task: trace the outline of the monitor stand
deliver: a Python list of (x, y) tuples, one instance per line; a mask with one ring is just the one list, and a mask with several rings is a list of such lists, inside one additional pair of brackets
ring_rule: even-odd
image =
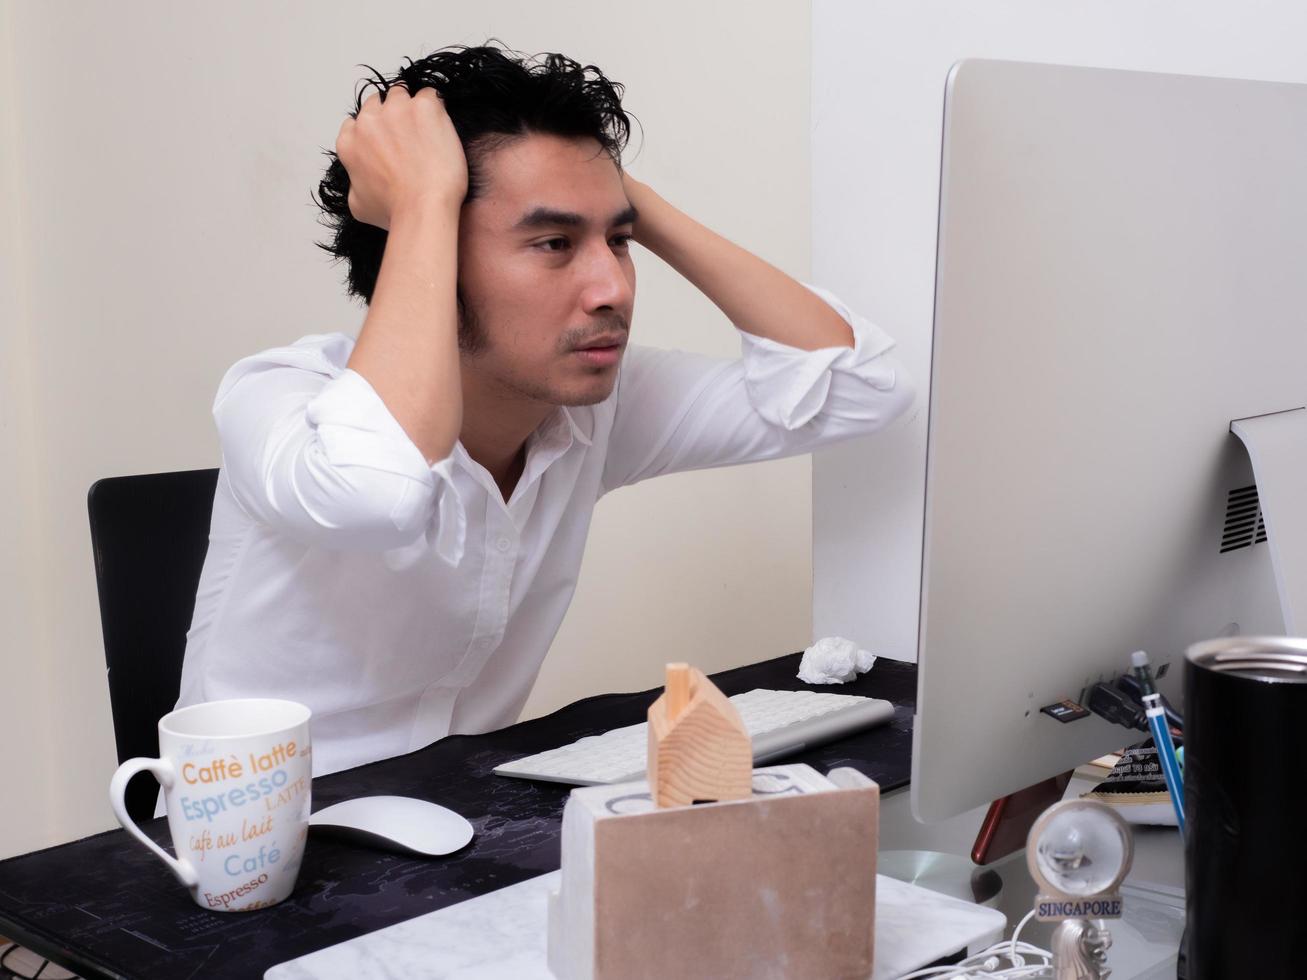
[(1287, 635), (1296, 636), (1307, 630), (1307, 407), (1235, 420), (1230, 425), (1231, 432), (1242, 440), (1251, 460), (1259, 504), (1263, 517)]
[(984, 906), (997, 907), (1003, 886), (1002, 878), (990, 865), (1015, 852), (1024, 850), (1029, 830), (1045, 809), (1061, 800), (1073, 774), (1069, 771), (993, 802), (983, 821), (972, 848), (970, 859), (958, 854), (920, 849), (884, 850), (879, 853), (878, 873), (907, 883), (925, 887), (949, 896)]

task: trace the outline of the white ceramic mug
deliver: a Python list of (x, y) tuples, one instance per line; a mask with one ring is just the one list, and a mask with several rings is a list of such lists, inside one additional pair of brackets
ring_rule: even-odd
[[(244, 911), (270, 906), (286, 898), (293, 890), (307, 837), (311, 784), (310, 708), (294, 701), (258, 698), (205, 702), (178, 709), (158, 721), (160, 758), (130, 758), (117, 769), (110, 783), (110, 801), (122, 826), (163, 859), (200, 906), (217, 911)], [(151, 770), (163, 788), (169, 826), (176, 857), (171, 856), (145, 835), (127, 814), (123, 796), (129, 779), (142, 770)]]

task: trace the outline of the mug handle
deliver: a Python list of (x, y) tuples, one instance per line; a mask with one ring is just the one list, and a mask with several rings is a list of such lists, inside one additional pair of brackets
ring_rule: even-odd
[(144, 770), (150, 770), (165, 790), (171, 789), (175, 779), (175, 771), (169, 759), (137, 757), (126, 761), (119, 766), (111, 780), (109, 791), (111, 805), (120, 824), (166, 863), (182, 884), (193, 891), (198, 885), (199, 879), (196, 870), (189, 861), (168, 854), (141, 831), (128, 814), (124, 797), (127, 784), (132, 777)]

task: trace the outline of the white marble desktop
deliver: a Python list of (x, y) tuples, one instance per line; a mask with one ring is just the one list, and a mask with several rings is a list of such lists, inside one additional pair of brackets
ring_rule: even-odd
[[(384, 980), (398, 976), (437, 980), (555, 980), (546, 963), (546, 894), (558, 890), (560, 872), (552, 872), (373, 932), (272, 967), (264, 975), (265, 980)], [(877, 876), (875, 967), (871, 980), (891, 980), (965, 948), (976, 952), (1001, 938), (1007, 918), (998, 911), (953, 899), (914, 885)]]

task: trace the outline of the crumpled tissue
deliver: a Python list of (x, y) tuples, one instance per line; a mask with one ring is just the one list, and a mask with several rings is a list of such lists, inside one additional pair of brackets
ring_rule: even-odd
[(797, 677), (808, 684), (823, 684), (844, 683), (869, 670), (877, 658), (869, 652), (858, 648), (852, 641), (841, 637), (827, 637), (819, 640), (804, 652)]

